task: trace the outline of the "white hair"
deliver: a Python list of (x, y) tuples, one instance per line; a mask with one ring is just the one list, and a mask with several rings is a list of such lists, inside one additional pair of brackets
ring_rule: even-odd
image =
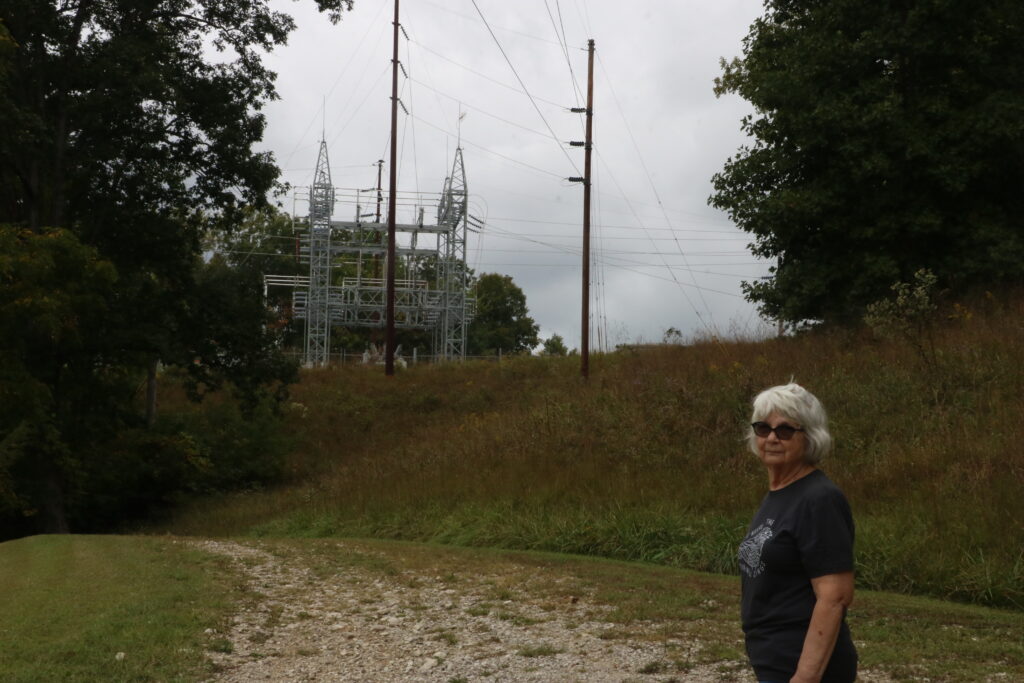
[[(774, 413), (794, 422), (805, 430), (806, 445), (805, 460), (810, 465), (816, 464), (832, 449), (832, 439), (827, 426), (827, 415), (821, 403), (815, 396), (798, 384), (792, 382), (788, 384), (772, 387), (763, 391), (755, 397), (752, 403), (753, 410), (750, 422), (762, 421)], [(748, 430), (747, 441), (752, 453), (758, 454), (756, 437), (752, 430)]]

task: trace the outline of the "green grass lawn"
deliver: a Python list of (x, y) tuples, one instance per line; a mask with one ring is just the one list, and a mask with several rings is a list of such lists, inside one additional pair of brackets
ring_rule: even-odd
[[(214, 672), (203, 653), (218, 643), (205, 629), (221, 629), (234, 608), (253, 597), (225, 560), (191, 549), (185, 542), (166, 537), (41, 536), (0, 544), (0, 675), (4, 681), (202, 681)], [(526, 595), (555, 604), (570, 595), (588, 595), (596, 603), (612, 607), (605, 618), (618, 625), (607, 637), (659, 639), (682, 642), (697, 638), (707, 646), (687, 661), (650, 662), (649, 673), (685, 673), (687, 665), (743, 660), (742, 637), (738, 622), (738, 578), (652, 565), (546, 553), (476, 549), (398, 542), (321, 539), (242, 539), (242, 543), (256, 543), (287, 562), (309, 567), (314, 573), (338, 573), (350, 566), (386, 577), (439, 576), (457, 590), (460, 582), (492, 575), (495, 603), (514, 617), (516, 601)], [(872, 591), (860, 591), (848, 617), (867, 677), (883, 673), (897, 680), (966, 681), (1024, 681), (1024, 613)], [(723, 680), (745, 680), (745, 668), (723, 668)]]
[(211, 671), (203, 655), (206, 629), (219, 627), (232, 605), (230, 590), (232, 575), (223, 560), (189, 549), (184, 543), (156, 538), (104, 536), (37, 536), (0, 544), (0, 678), (4, 681), (149, 681), (197, 680)]

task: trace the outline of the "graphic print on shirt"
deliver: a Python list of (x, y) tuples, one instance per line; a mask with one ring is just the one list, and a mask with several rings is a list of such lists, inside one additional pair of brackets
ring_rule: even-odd
[(762, 558), (763, 545), (774, 535), (771, 528), (775, 519), (767, 519), (765, 523), (760, 525), (751, 531), (740, 545), (738, 553), (740, 569), (748, 578), (755, 578), (761, 574), (765, 568)]

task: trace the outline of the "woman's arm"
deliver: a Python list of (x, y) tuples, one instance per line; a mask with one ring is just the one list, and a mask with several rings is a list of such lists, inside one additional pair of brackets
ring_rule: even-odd
[(843, 572), (810, 579), (816, 598), (816, 602), (795, 675), (791, 678), (791, 683), (819, 683), (835, 646), (845, 610), (852, 604), (854, 591), (854, 572)]

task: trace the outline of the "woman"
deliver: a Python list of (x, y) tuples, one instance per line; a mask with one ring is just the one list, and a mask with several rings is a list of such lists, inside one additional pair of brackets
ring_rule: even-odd
[(856, 679), (857, 655), (844, 617), (854, 594), (853, 559), (854, 526), (849, 506), (842, 492), (816, 466), (832, 445), (825, 412), (817, 398), (796, 383), (767, 389), (753, 400), (752, 428), (747, 443), (768, 469), (769, 489), (738, 550), (742, 582), (741, 614), (748, 656), (759, 681), (772, 683), (803, 682), (850, 683)]

